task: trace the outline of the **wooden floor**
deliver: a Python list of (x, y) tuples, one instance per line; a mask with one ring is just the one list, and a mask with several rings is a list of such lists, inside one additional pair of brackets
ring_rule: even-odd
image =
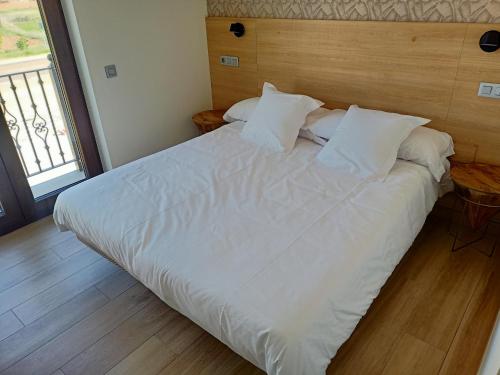
[[(72, 234), (59, 234), (49, 218), (0, 238), (0, 374), (93, 374), (252, 374), (261, 372), (185, 318), (168, 307), (131, 277), (78, 242)], [(348, 342), (343, 346), (329, 368), (328, 374), (475, 374), (500, 304), (500, 255), (489, 258), (470, 248), (458, 253), (450, 254), (451, 238), (444, 223), (431, 218), (411, 250), (403, 260)]]

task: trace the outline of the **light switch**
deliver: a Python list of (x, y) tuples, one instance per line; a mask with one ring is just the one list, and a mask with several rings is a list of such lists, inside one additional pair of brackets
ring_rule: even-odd
[(476, 95), (483, 97), (498, 99), (500, 99), (500, 84), (498, 83), (493, 83), (481, 82), (479, 87), (478, 94)]
[(487, 96), (491, 95), (491, 94), (493, 90), (493, 86), (482, 85), (480, 89), (480, 94), (483, 95)]
[(220, 56), (220, 58), (219, 60), (221, 65), (223, 65), (233, 67), (239, 67), (239, 57), (235, 56), (229, 56), (225, 55), (227, 56)]
[(112, 64), (114, 65), (108, 65), (104, 67), (106, 75), (106, 76), (108, 79), (117, 77), (117, 70), (116, 65)]

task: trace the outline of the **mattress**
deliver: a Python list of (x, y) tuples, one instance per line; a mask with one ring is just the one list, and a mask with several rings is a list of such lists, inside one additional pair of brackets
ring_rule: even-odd
[(235, 123), (169, 149), (121, 167), (71, 188), (60, 195), (55, 206), (54, 219), (61, 230), (72, 230), (81, 239), (119, 264), (167, 303), (254, 364), (270, 374), (323, 374), (339, 348), (347, 339), (421, 229), (438, 196), (439, 187), (426, 167), (399, 160), (384, 182), (367, 181), (322, 165), (314, 159), (321, 146), (301, 138), (290, 154), (268, 152), (240, 138), (242, 123)]

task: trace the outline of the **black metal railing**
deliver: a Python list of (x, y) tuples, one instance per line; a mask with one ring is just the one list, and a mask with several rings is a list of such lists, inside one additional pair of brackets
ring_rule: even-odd
[(71, 163), (79, 163), (76, 151), (76, 145), (67, 124), (67, 115), (61, 103), (58, 83), (55, 68), (51, 65), (50, 67), (19, 72), (4, 75), (0, 75), (0, 104), (26, 176), (31, 177)]

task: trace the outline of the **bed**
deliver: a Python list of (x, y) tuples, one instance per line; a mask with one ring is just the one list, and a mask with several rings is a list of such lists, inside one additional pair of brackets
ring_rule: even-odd
[(385, 182), (368, 181), (327, 167), (314, 160), (320, 146), (299, 137), (295, 149), (287, 154), (270, 152), (240, 138), (242, 123), (236, 122), (208, 134), (121, 167), (67, 190), (58, 197), (54, 213), (55, 222), (61, 230), (71, 230), (84, 242), (119, 264), (170, 306), (186, 316), (242, 356), (269, 374), (323, 374), (339, 348), (349, 337), (381, 288), (420, 231), (439, 194), (439, 187), (426, 168), (410, 162), (398, 160)]

